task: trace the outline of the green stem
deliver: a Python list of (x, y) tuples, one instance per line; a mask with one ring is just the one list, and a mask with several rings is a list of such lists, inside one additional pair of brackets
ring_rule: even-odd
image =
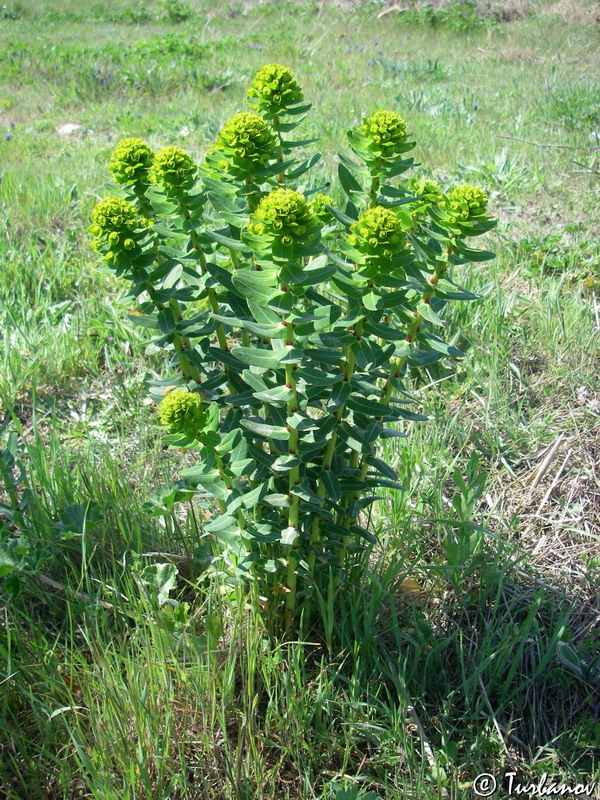
[[(291, 491), (300, 483), (300, 470), (298, 465), (289, 470), (289, 490), (290, 504), (288, 514), (288, 527), (294, 529), (298, 535), (291, 547), (288, 555), (287, 578), (287, 587), (285, 619), (285, 626), (288, 631), (292, 628), (295, 614), (297, 587), (297, 579), (299, 535), (299, 497)], [(295, 365), (286, 363), (285, 371), (286, 386), (292, 390), (292, 395), (287, 404), (287, 417), (291, 416), (297, 411), (298, 403), (294, 373)], [(289, 439), (288, 444), (288, 454), (297, 456), (299, 439), (297, 429), (288, 424)], [(294, 343), (293, 324), (286, 321), (286, 346), (292, 347)]]
[(370, 197), (370, 207), (377, 205), (378, 192), (380, 184), (380, 177), (378, 176), (373, 177), (369, 193)]
[[(186, 348), (191, 349), (189, 339), (180, 335), (178, 331), (173, 332), (173, 343), (184, 377), (189, 380), (193, 380), (200, 385), (202, 379), (198, 368), (190, 362), (185, 353)], [(145, 288), (148, 294), (158, 311), (164, 310), (165, 306), (158, 298), (156, 290), (150, 281), (146, 281)], [(171, 300), (170, 305), (174, 314), (176, 321), (180, 321), (182, 317), (177, 300)]]
[[(190, 230), (190, 237), (194, 248), (199, 254), (200, 267), (202, 274), (207, 274), (206, 263), (206, 257), (202, 248), (195, 230)], [(216, 329), (218, 342), (221, 349), (226, 351), (229, 349), (226, 335), (224, 327), (221, 322)], [(213, 314), (219, 314), (220, 310), (215, 290), (212, 288), (208, 288), (208, 298)], [(180, 206), (187, 221), (190, 221), (191, 217), (189, 210), (181, 200)]]
[[(275, 115), (273, 120), (278, 142), (278, 154), (277, 161), (281, 164), (283, 161), (283, 140), (281, 134), (278, 129), (279, 124), (280, 120), (279, 115)], [(283, 184), (285, 181), (285, 176), (283, 172), (277, 175), (277, 180), (278, 184)]]
[[(215, 461), (219, 472), (227, 488), (232, 491), (236, 488), (230, 476), (227, 472), (223, 461), (219, 454), (215, 451)], [(238, 524), (240, 525), (240, 530), (244, 530), (246, 526), (246, 522), (241, 508), (238, 508), (237, 513)], [(219, 500), (219, 507), (222, 513), (227, 513), (227, 506), (224, 501)], [(244, 539), (247, 553), (251, 553), (251, 545)]]
[[(381, 402), (388, 406), (393, 390), (392, 380), (400, 377), (403, 368), (408, 356), (406, 355), (394, 359), (388, 378), (383, 386)], [(421, 300), (428, 305), (435, 293), (435, 289), (440, 279), (446, 271), (447, 267), (447, 261), (438, 262), (438, 264), (429, 282), (433, 289), (423, 294)], [(409, 328), (405, 341), (408, 344), (412, 343), (419, 330), (420, 327), (424, 320), (423, 316), (418, 311), (414, 311), (414, 319)], [(448, 256), (451, 252), (450, 246), (447, 251)]]
[[(323, 472), (330, 470), (335, 451), (337, 440), (337, 424), (341, 422), (347, 403), (343, 402), (335, 413), (336, 425), (323, 455), (322, 470), (316, 494), (321, 498), (326, 498), (326, 489), (323, 479)], [(311, 548), (308, 561), (310, 575), (314, 577), (314, 571), (316, 560), (316, 550), (320, 537), (320, 517), (315, 517), (311, 527), (311, 536), (310, 540)], [(350, 382), (355, 369), (356, 359), (354, 350), (349, 346), (346, 353), (346, 359), (343, 371), (343, 382)], [(364, 320), (361, 320), (354, 325), (353, 333), (357, 342), (362, 338), (363, 324)]]
[(372, 177), (371, 186), (369, 191), (370, 201), (369, 203), (370, 207), (377, 205), (378, 192), (381, 184), (381, 176), (380, 172), (381, 166), (381, 161), (377, 160), (371, 173)]
[[(389, 375), (382, 389), (382, 396), (380, 402), (385, 405), (389, 405), (393, 390), (393, 381), (401, 375), (407, 358), (406, 355), (394, 359)], [(446, 271), (448, 261), (439, 261), (429, 282), (432, 288), (423, 294), (422, 302), (428, 303), (435, 294), (435, 288), (441, 278)], [(360, 468), (359, 482), (364, 483), (368, 470), (368, 464), (364, 455), (361, 459), (355, 451), (352, 456), (351, 467)], [(405, 341), (408, 343), (412, 343), (424, 319), (419, 312), (414, 312), (414, 319), (409, 328)], [(346, 558), (350, 537), (344, 537), (340, 554), (340, 563), (344, 562)], [(343, 523), (344, 527), (349, 527), (352, 521), (351, 516), (347, 510)], [(352, 496), (352, 501), (357, 501), (360, 497), (360, 491)], [(447, 255), (451, 255), (452, 249), (449, 245), (447, 249)]]

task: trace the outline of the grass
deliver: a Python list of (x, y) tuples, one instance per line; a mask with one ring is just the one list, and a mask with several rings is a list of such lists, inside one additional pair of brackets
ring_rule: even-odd
[[(382, 5), (191, 3), (190, 19), (175, 25), (158, 4), (115, 3), (106, 6), (32, 1), (0, 13), (0, 403), (6, 493), (0, 495), (0, 717), (0, 793), (8, 798), (250, 798), (254, 799), (467, 798), (477, 773), (515, 770), (532, 780), (546, 773), (579, 780), (600, 777), (598, 638), (599, 443), (597, 182), (598, 106), (596, 41), (586, 6), (542, 5), (490, 19), (476, 10), (445, 11), (433, 25), (425, 13), (380, 15)], [(178, 143), (200, 159), (228, 115), (244, 105), (244, 88), (256, 67), (269, 61), (290, 64), (315, 107), (302, 133), (321, 137), (323, 181), (332, 173), (347, 129), (374, 107), (393, 105), (406, 117), (419, 144), (417, 155), (441, 181), (477, 181), (489, 189), (500, 226), (489, 242), (499, 258), (460, 278), (483, 298), (455, 309), (448, 323), (468, 356), (461, 362), (441, 362), (415, 380), (415, 391), (431, 421), (409, 426), (407, 440), (388, 440), (386, 455), (408, 490), (386, 496), (372, 512), (380, 537), (370, 554), (368, 584), (340, 590), (338, 613), (322, 598), (322, 629), (306, 631), (302, 643), (277, 643), (250, 609), (228, 602), (202, 576), (209, 550), (198, 529), (206, 509), (185, 503), (165, 512), (151, 494), (177, 476), (177, 455), (162, 451), (144, 378), (163, 369), (146, 349), (144, 329), (129, 326), (118, 281), (99, 267), (87, 244), (86, 217), (108, 178), (106, 162), (117, 139), (140, 134), (155, 146)], [(558, 453), (535, 489), (530, 479), (560, 434)], [(156, 563), (173, 602), (158, 607)], [(565, 664), (558, 643), (569, 644), (586, 670)], [(57, 132), (65, 122), (82, 126), (69, 136)]]

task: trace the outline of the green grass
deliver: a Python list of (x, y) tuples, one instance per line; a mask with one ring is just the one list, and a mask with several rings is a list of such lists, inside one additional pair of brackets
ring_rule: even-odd
[[(12, 510), (0, 515), (0, 564), (18, 565), (0, 583), (0, 794), (9, 798), (197, 798), (308, 799), (469, 797), (474, 776), (514, 768), (532, 779), (546, 773), (577, 779), (599, 777), (598, 669), (582, 677), (559, 660), (557, 642), (569, 642), (585, 665), (598, 653), (598, 435), (600, 386), (597, 317), (597, 155), (599, 120), (597, 45), (593, 25), (537, 5), (535, 13), (505, 24), (450, 11), (432, 26), (423, 13), (378, 16), (383, 6), (369, 3), (341, 9), (325, 3), (193, 4), (190, 20), (172, 25), (159, 4), (123, 2), (95, 6), (71, 1), (10, 3), (0, 18), (0, 312), (0, 408), (3, 474), (21, 482), (0, 498)], [(467, 180), (486, 186), (500, 224), (488, 244), (499, 256), (460, 278), (483, 299), (457, 307), (447, 322), (467, 358), (437, 364), (413, 386), (431, 421), (407, 426), (408, 440), (388, 440), (386, 456), (408, 490), (385, 497), (372, 512), (380, 537), (369, 558), (368, 583), (342, 588), (336, 614), (323, 597), (320, 628), (305, 631), (302, 643), (277, 643), (250, 609), (225, 599), (203, 576), (210, 548), (200, 531), (205, 507), (180, 503), (171, 514), (153, 516), (152, 492), (176, 478), (180, 457), (162, 449), (144, 378), (165, 370), (146, 350), (144, 329), (129, 325), (120, 286), (87, 247), (87, 216), (108, 179), (107, 158), (119, 137), (140, 134), (154, 146), (177, 143), (201, 159), (227, 115), (244, 106), (244, 89), (257, 66), (278, 60), (294, 69), (314, 107), (302, 130), (306, 137), (321, 136), (323, 182), (333, 173), (346, 130), (374, 107), (393, 106), (406, 118), (418, 142), (417, 155), (440, 181)], [(170, 562), (177, 570), (171, 605), (158, 606), (146, 567)], [(527, 480), (559, 433), (565, 438), (538, 489)], [(64, 122), (82, 125), (73, 136), (56, 132)]]

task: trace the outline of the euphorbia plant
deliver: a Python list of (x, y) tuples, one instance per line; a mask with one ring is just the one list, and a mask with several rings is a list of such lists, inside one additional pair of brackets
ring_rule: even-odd
[(139, 308), (131, 320), (155, 332), (150, 351), (164, 354), (164, 377), (150, 388), (160, 398), (159, 421), (169, 431), (164, 443), (190, 451), (195, 463), (180, 474), (185, 487), (214, 500), (214, 514), (203, 527), (215, 542), (213, 567), (232, 588), (251, 584), (263, 607), (283, 611), (288, 629), (296, 623), (300, 595), (308, 600), (316, 590), (343, 580), (355, 552), (375, 538), (361, 517), (383, 487), (400, 490), (394, 470), (380, 457), (379, 444), (385, 438), (405, 435), (396, 428), (401, 420), (422, 420), (409, 393), (408, 370), (462, 354), (443, 339), (445, 305), (476, 296), (455, 284), (451, 272), (456, 265), (490, 259), (493, 254), (468, 247), (464, 240), (490, 230), (494, 224), (486, 215), (487, 197), (480, 188), (464, 185), (446, 191), (426, 177), (404, 178), (414, 164), (405, 121), (394, 111), (377, 110), (347, 135), (354, 157), (340, 156), (339, 183), (346, 198), (342, 209), (312, 181), (310, 171), (320, 158), (317, 154), (300, 162), (292, 155), (301, 144), (288, 138), (309, 107), (293, 74), (281, 65), (267, 65), (258, 72), (248, 93), (254, 111), (239, 113), (227, 121), (200, 169), (180, 148), (166, 147), (155, 154), (140, 140), (130, 138), (119, 144), (109, 166), (121, 189), (98, 203), (91, 214), (95, 248), (119, 275), (129, 280)]

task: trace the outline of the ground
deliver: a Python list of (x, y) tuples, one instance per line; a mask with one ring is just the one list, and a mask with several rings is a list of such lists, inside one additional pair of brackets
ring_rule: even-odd
[[(596, 7), (580, 2), (399, 7), (376, 3), (279, 2), (170, 4), (122, 2), (95, 5), (33, 1), (0, 7), (0, 421), (3, 475), (27, 475), (14, 491), (0, 494), (0, 684), (0, 787), (7, 798), (331, 798), (470, 797), (475, 775), (515, 770), (533, 780), (547, 773), (583, 783), (600, 777), (599, 607), (600, 446), (598, 181), (600, 134)], [(86, 231), (90, 209), (109, 181), (107, 165), (114, 144), (123, 136), (142, 136), (154, 147), (177, 143), (200, 161), (227, 117), (245, 106), (245, 89), (257, 67), (273, 60), (292, 67), (313, 105), (302, 138), (320, 137), (322, 182), (333, 174), (349, 128), (375, 107), (392, 107), (404, 116), (418, 143), (416, 157), (439, 182), (467, 181), (485, 186), (500, 225), (485, 243), (498, 257), (460, 276), (482, 299), (457, 308), (447, 322), (467, 356), (414, 377), (414, 389), (428, 416), (385, 452), (408, 490), (382, 500), (372, 520), (380, 532), (367, 585), (342, 597), (339, 617), (323, 612), (326, 635), (292, 646), (273, 643), (248, 609), (232, 609), (202, 582), (203, 559), (188, 516), (152, 517), (149, 494), (178, 473), (178, 456), (164, 452), (144, 379), (164, 368), (146, 349), (144, 329), (129, 325), (121, 283), (99, 265)], [(139, 579), (144, 564), (174, 562), (181, 614), (156, 611)], [(455, 495), (465, 502), (469, 518), (457, 524)]]

